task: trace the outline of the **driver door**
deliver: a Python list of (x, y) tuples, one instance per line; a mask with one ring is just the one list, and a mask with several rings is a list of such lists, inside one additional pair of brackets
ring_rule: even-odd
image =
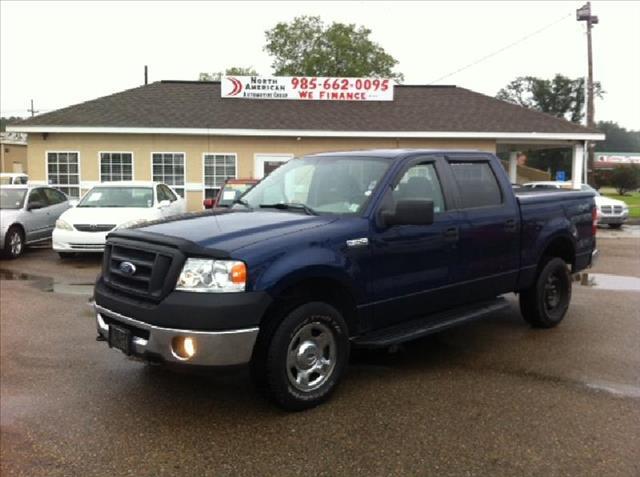
[(398, 200), (417, 199), (432, 200), (434, 204), (434, 222), (429, 225), (397, 225), (375, 230), (372, 234), (373, 244), (372, 291), (376, 304), (373, 310), (373, 328), (381, 328), (441, 310), (456, 302), (452, 287), (459, 258), (458, 241), (459, 212), (453, 206), (453, 197), (447, 194), (443, 183), (447, 181), (448, 173), (442, 158), (428, 157), (413, 160), (401, 170), (384, 200), (383, 208), (393, 210)]
[[(46, 196), (41, 188), (31, 189), (27, 202), (27, 208), (28, 214), (25, 220), (26, 242), (37, 241), (48, 237), (53, 228), (50, 224), (50, 217), (51, 211)], [(42, 206), (39, 208), (31, 208), (38, 203)]]

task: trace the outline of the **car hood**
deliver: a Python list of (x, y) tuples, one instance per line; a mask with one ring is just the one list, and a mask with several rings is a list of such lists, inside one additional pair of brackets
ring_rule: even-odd
[(151, 220), (158, 218), (158, 211), (153, 208), (103, 208), (81, 207), (74, 207), (64, 212), (60, 218), (70, 224), (114, 224), (118, 225), (127, 222), (140, 219)]
[(596, 204), (598, 207), (605, 206), (626, 206), (626, 203), (623, 201), (606, 197), (604, 196), (596, 196), (595, 199)]
[(232, 211), (223, 212), (188, 214), (175, 219), (156, 224), (136, 228), (142, 232), (150, 232), (188, 240), (202, 247), (230, 252), (256, 243), (323, 226), (338, 219), (334, 216), (312, 216), (284, 211), (280, 212), (272, 211)]

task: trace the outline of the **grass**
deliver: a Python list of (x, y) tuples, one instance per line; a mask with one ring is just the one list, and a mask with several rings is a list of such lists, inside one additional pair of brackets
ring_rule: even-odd
[(640, 218), (640, 192), (635, 192), (622, 196), (617, 194), (617, 192), (612, 188), (604, 187), (600, 189), (601, 194), (605, 196), (610, 198), (624, 201), (629, 207), (629, 218)]

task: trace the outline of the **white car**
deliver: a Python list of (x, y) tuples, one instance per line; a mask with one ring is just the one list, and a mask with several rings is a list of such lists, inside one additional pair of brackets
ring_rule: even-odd
[(149, 221), (166, 218), (186, 212), (186, 201), (166, 184), (153, 182), (138, 182), (129, 181), (102, 183), (89, 190), (75, 206), (62, 214), (56, 223), (52, 238), (54, 250), (63, 258), (77, 252), (103, 252), (107, 234), (112, 230), (130, 227)]
[[(596, 190), (586, 184), (581, 184), (581, 191), (590, 191), (595, 193), (595, 201), (598, 212), (598, 224), (607, 224), (612, 228), (619, 228), (627, 221), (629, 214), (628, 206), (625, 202), (603, 196)], [(524, 183), (522, 187), (531, 188), (543, 188), (548, 189), (552, 188), (563, 189), (570, 189), (572, 186), (571, 182), (553, 181), (541, 181), (537, 182)]]
[(24, 185), (28, 183), (28, 178), (27, 174), (21, 173), (0, 173), (0, 185)]

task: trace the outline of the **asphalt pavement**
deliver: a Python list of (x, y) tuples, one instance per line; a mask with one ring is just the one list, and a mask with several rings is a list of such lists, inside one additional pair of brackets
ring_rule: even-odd
[(510, 309), (481, 321), (403, 346), (394, 352), (356, 353), (343, 382), (329, 402), (313, 410), (289, 415), (275, 408), (254, 391), (246, 373), (223, 375), (198, 375), (174, 372), (129, 360), (96, 340), (95, 326), (88, 304), (91, 285), (99, 269), (100, 257), (85, 257), (62, 262), (48, 249), (31, 250), (19, 260), (0, 262), (0, 472), (3, 476), (204, 475), (523, 475), (640, 476), (640, 288), (640, 237), (631, 229), (620, 233), (600, 232), (601, 261), (582, 284), (574, 283), (572, 306), (562, 325), (552, 330), (531, 330), (520, 317), (515, 297)]

